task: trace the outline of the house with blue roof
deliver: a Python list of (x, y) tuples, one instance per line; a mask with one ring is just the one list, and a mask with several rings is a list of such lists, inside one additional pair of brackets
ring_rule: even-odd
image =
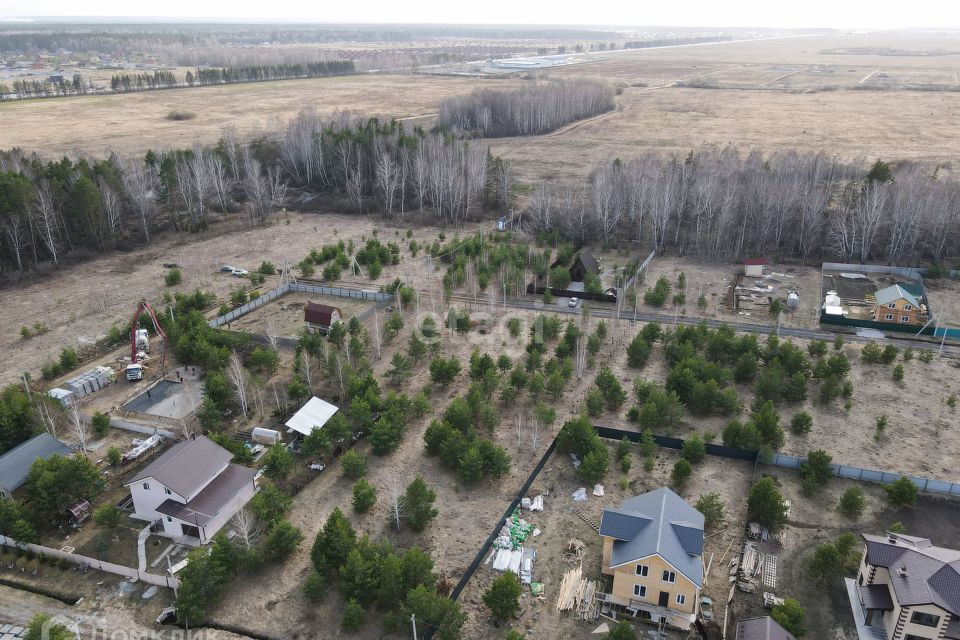
[(898, 283), (879, 290), (875, 292), (875, 306), (873, 314), (873, 321), (913, 325), (923, 325), (928, 319), (926, 307), (924, 300), (922, 287), (905, 283)]
[(702, 557), (704, 542), (704, 516), (669, 488), (664, 487), (626, 500), (621, 506), (604, 509), (600, 529), (603, 545), (602, 572), (613, 577), (613, 586), (605, 601), (624, 607), (624, 611), (635, 617), (685, 630), (694, 624), (704, 577), (704, 569)]

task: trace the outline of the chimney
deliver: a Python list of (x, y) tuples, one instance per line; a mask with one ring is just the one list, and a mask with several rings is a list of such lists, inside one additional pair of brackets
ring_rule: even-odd
[(907, 575), (907, 568), (905, 564), (903, 564), (899, 567), (898, 572), (898, 574), (902, 577), (906, 577)]
[(888, 532), (888, 542), (891, 544), (896, 544), (897, 540), (897, 536), (893, 533), (892, 532)]

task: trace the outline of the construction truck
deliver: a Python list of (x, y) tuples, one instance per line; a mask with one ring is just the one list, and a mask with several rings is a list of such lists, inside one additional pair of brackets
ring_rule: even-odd
[(138, 305), (134, 315), (131, 327), (131, 352), (130, 363), (125, 370), (127, 381), (134, 381), (142, 380), (144, 375), (144, 366), (139, 362), (145, 358), (150, 349), (148, 330), (140, 328), (139, 321), (141, 313), (145, 310), (149, 315), (155, 329), (163, 341), (162, 352), (161, 372), (165, 371), (167, 338), (150, 305), (145, 301), (141, 301)]

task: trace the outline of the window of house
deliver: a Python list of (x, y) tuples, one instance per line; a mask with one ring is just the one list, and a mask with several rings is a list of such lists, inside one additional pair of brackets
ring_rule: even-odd
[(167, 522), (172, 522), (172, 518), (169, 516), (166, 517)]
[(909, 322), (910, 319), (909, 316), (903, 315), (905, 316), (901, 316), (900, 321), (903, 322)]
[(907, 303), (904, 307), (904, 311), (910, 311), (913, 309), (912, 305), (908, 304)]
[(662, 576), (662, 582), (676, 583), (676, 574), (672, 571), (664, 570)]
[(893, 320), (893, 314), (886, 314), (885, 316), (885, 320)]
[(888, 306), (889, 308), (894, 309), (896, 308), (896, 302), (892, 302), (888, 304)]
[(637, 584), (634, 584), (634, 595), (638, 597), (644, 598), (646, 595), (646, 586)]
[(638, 564), (636, 567), (636, 576), (647, 577), (649, 568), (647, 565), (642, 565)]
[(684, 605), (685, 603), (685, 595), (683, 594), (677, 594), (676, 597), (676, 604), (680, 605)]
[(7, 496), (5, 491), (0, 490), (0, 498), (6, 498)]
[(911, 623), (912, 623), (935, 628), (939, 626), (940, 618), (939, 616), (928, 613), (916, 611), (911, 615)]
[(149, 491), (150, 490), (150, 486), (148, 482), (144, 482), (142, 485), (142, 486), (145, 491)]
[(165, 487), (164, 486), (164, 491), (166, 495), (172, 495), (172, 494), (171, 490)]

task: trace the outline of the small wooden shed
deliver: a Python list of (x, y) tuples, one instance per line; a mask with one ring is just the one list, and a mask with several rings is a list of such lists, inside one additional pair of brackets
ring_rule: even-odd
[(340, 322), (342, 318), (342, 313), (339, 308), (317, 303), (307, 302), (304, 313), (304, 319), (309, 331), (320, 331), (324, 333), (336, 322)]
[(767, 263), (766, 259), (758, 258), (744, 260), (744, 274), (749, 277), (762, 277), (764, 267)]

